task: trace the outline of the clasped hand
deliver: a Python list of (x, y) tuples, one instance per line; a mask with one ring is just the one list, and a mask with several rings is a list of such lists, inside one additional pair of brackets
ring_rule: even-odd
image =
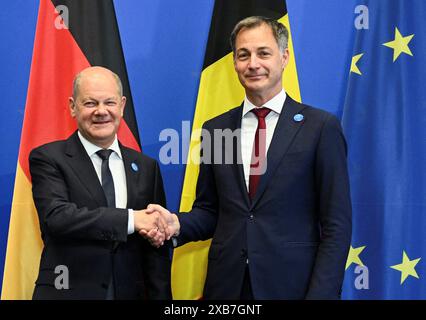
[(151, 204), (144, 210), (134, 211), (135, 230), (155, 247), (159, 247), (164, 244), (164, 240), (169, 240), (172, 236), (177, 235), (180, 229), (179, 221), (176, 215), (169, 212), (168, 210), (161, 206), (156, 204)]

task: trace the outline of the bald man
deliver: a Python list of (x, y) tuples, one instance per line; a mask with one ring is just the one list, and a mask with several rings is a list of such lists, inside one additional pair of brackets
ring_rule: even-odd
[(34, 149), (30, 155), (30, 169), (33, 186), (33, 197), (38, 213), (44, 247), (41, 257), (39, 273), (32, 299), (171, 299), (169, 246), (155, 249), (137, 233), (141, 230), (151, 231), (163, 228), (159, 216), (147, 215), (143, 209), (151, 202), (165, 203), (165, 196), (159, 167), (156, 161), (120, 144), (117, 138), (117, 131), (123, 115), (126, 99), (123, 95), (121, 82), (118, 76), (106, 68), (90, 67), (80, 72), (74, 80), (72, 97), (68, 99), (71, 115), (76, 121), (78, 128), (67, 140), (52, 142)]

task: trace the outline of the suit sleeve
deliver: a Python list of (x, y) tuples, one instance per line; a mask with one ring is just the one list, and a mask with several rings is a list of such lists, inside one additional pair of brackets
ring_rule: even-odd
[[(201, 160), (199, 174), (196, 189), (196, 198), (193, 204), (192, 210), (188, 213), (182, 213), (178, 215), (181, 228), (178, 239), (178, 246), (192, 241), (206, 240), (212, 238), (217, 224), (218, 198), (215, 179), (213, 171), (214, 148), (213, 133), (213, 129), (208, 130), (208, 122), (203, 127), (201, 139), (201, 147), (200, 156)], [(204, 135), (208, 135), (208, 137), (203, 138)]]
[(91, 210), (87, 207), (79, 207), (69, 199), (67, 183), (55, 160), (50, 157), (48, 151), (39, 148), (32, 151), (29, 158), (32, 181), (32, 189), (35, 205), (37, 209), (41, 229), (43, 238), (46, 236), (58, 238), (111, 241), (118, 241), (125, 242), (127, 239), (127, 231), (128, 217), (127, 210), (103, 207), (101, 207)]
[(347, 148), (340, 124), (336, 117), (329, 115), (324, 124), (320, 136), (316, 154), (315, 174), (321, 234), (321, 239), (307, 295), (307, 299), (340, 299), (341, 290), (344, 274), (345, 265), (351, 240), (351, 205), (348, 173), (346, 156)]
[[(171, 287), (171, 245), (170, 241), (166, 241), (164, 245), (157, 249), (149, 244), (145, 239), (143, 242), (143, 263), (142, 267), (144, 274), (144, 278), (147, 289), (147, 298), (153, 300), (172, 300)], [(155, 162), (153, 188), (154, 191), (153, 196), (152, 203), (160, 204), (161, 206), (166, 207), (166, 200), (161, 173), (157, 162)]]

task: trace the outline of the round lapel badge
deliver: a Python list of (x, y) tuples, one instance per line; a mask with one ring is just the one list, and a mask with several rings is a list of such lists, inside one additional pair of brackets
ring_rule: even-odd
[(301, 122), (304, 118), (305, 117), (301, 114), (295, 114), (293, 118), (295, 122)]
[(131, 165), (132, 170), (136, 172), (138, 171), (138, 167), (136, 163), (132, 162)]

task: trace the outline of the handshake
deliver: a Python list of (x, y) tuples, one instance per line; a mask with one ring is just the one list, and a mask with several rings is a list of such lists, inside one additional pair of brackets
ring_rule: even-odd
[(151, 204), (144, 210), (134, 210), (134, 223), (135, 231), (137, 232), (151, 243), (155, 247), (159, 247), (164, 244), (164, 241), (169, 239), (173, 236), (178, 234), (180, 230), (180, 224), (177, 216), (161, 206), (156, 204)]

